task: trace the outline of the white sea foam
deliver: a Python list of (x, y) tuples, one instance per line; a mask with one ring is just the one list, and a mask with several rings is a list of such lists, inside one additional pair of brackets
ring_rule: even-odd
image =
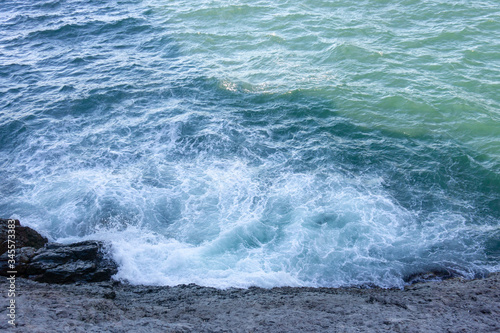
[[(80, 226), (74, 221), (88, 222), (85, 218), (100, 217), (91, 229), (87, 223), (85, 239), (94, 238), (110, 241), (112, 245), (112, 257), (121, 265), (116, 278), (128, 280), (133, 283), (169, 285), (192, 283), (220, 288), (258, 286), (266, 287), (290, 285), (299, 286), (312, 286), (375, 283), (385, 285), (401, 285), (401, 277), (388, 273), (427, 245), (412, 234), (413, 216), (395, 203), (381, 188), (379, 178), (362, 177), (354, 179), (335, 174), (294, 173), (286, 172), (267, 178), (262, 176), (268, 167), (251, 167), (239, 160), (205, 161), (199, 159), (194, 163), (177, 163), (165, 169), (172, 172), (173, 182), (160, 187), (133, 184), (141, 175), (130, 173), (109, 174), (78, 171), (65, 176), (66, 182), (51, 180), (35, 196), (43, 199), (37, 205), (54, 208), (50, 215), (57, 215), (57, 234), (71, 234)], [(102, 221), (101, 209), (109, 200), (120, 213)], [(86, 193), (92, 193), (85, 206), (87, 210), (78, 209), (79, 198)], [(58, 241), (76, 241), (79, 237), (69, 236)], [(49, 226), (37, 225), (43, 229)]]

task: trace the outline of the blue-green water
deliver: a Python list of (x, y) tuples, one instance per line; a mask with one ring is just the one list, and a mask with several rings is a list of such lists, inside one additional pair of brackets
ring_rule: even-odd
[(471, 278), (500, 270), (500, 5), (497, 1), (351, 1), (201, 1), (195, 4), (187, 1), (1, 1), (0, 9), (0, 212), (3, 217), (15, 217), (60, 242), (99, 238), (113, 243), (110, 253), (121, 265), (117, 277), (135, 283), (173, 285), (187, 282), (219, 287), (276, 286), (340, 286), (357, 285), (402, 286), (409, 275), (430, 270), (445, 270)]

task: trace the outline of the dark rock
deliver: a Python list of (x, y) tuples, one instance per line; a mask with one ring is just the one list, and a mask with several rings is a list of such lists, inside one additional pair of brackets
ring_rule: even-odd
[[(33, 229), (29, 227), (21, 226), (19, 220), (15, 220), (15, 236), (16, 248), (31, 247), (38, 249), (44, 246), (48, 241), (46, 237), (41, 236), (38, 232)], [(6, 252), (8, 248), (8, 223), (9, 219), (0, 219), (0, 237), (1, 241), (0, 248), (0, 255)]]
[(486, 308), (482, 308), (481, 310), (480, 308), (480, 312), (484, 314), (492, 314), (492, 313), (491, 309)]
[(23, 247), (25, 248), (16, 249), (15, 260), (16, 264), (14, 269), (8, 268), (8, 259), (12, 259), (7, 252), (0, 256), (0, 270), (3, 276), (3, 272), (12, 271), (17, 271), (17, 274), (24, 275), (27, 269), (28, 265), (35, 253), (36, 249), (32, 247)]
[(117, 272), (117, 266), (112, 260), (105, 258), (103, 251), (104, 243), (96, 241), (87, 241), (78, 243), (65, 245), (61, 244), (49, 244), (44, 248), (37, 251), (31, 261), (29, 266), (26, 271), (27, 275), (37, 281), (52, 283), (68, 283), (80, 281), (94, 282), (110, 280), (111, 276)]
[(99, 247), (95, 245), (101, 242), (89, 241), (84, 242), (76, 243), (68, 245), (53, 243), (47, 244), (46, 249), (52, 251), (47, 253), (47, 255), (51, 255), (50, 254), (63, 257), (64, 256), (69, 259), (91, 260), (97, 256), (99, 251)]
[[(117, 271), (117, 266), (115, 262), (107, 258), (104, 253), (104, 243), (96, 241), (88, 241), (72, 244), (47, 243), (47, 239), (28, 227), (22, 227), (16, 219), (16, 242), (15, 255), (7, 253), (8, 241), (1, 244), (4, 249), (0, 256), (0, 275), (8, 275), (7, 271), (16, 270), (18, 277), (26, 277), (37, 281), (51, 283), (68, 283), (81, 281), (90, 282), (108, 281)], [(0, 219), (0, 229), (3, 239), (7, 240), (8, 230), (8, 220)], [(8, 265), (8, 260), (15, 259), (15, 268)]]
[(430, 270), (432, 271), (415, 273), (405, 277), (404, 280), (406, 283), (411, 284), (426, 282), (436, 281), (440, 281), (453, 278), (460, 275), (454, 271), (443, 269)]
[(108, 293), (105, 293), (103, 297), (107, 299), (114, 299), (116, 298), (116, 294), (115, 291), (112, 291)]

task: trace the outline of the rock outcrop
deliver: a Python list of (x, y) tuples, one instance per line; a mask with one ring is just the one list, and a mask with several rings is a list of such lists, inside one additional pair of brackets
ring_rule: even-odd
[[(21, 226), (19, 220), (14, 220), (15, 224), (15, 234), (16, 248), (30, 247), (38, 249), (44, 246), (48, 241), (46, 237), (41, 236), (38, 232), (31, 228), (25, 226)], [(6, 252), (8, 248), (8, 241), (7, 237), (9, 228), (8, 227), (8, 219), (0, 219), (0, 255)]]
[[(2, 246), (2, 252), (0, 256), (0, 275), (8, 275), (8, 271), (16, 271), (18, 277), (25, 277), (39, 282), (58, 283), (68, 283), (81, 281), (92, 282), (97, 282), (110, 280), (112, 275), (116, 274), (117, 266), (115, 262), (105, 256), (105, 243), (97, 241), (87, 241), (71, 244), (48, 243), (47, 239), (28, 227), (22, 227), (17, 220), (15, 230), (16, 248), (15, 257), (7, 252), (7, 241)], [(8, 220), (0, 219), (0, 238), (7, 240)], [(10, 266), (9, 259), (15, 259), (15, 266)]]

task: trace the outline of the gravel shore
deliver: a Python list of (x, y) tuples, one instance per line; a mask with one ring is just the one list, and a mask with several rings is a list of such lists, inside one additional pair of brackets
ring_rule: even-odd
[(404, 289), (310, 288), (280, 288), (266, 289), (258, 288), (221, 290), (193, 285), (184, 285), (172, 287), (134, 286), (117, 282), (75, 283), (62, 285), (41, 283), (19, 278), (16, 281), (16, 328), (9, 326), (7, 308), (9, 300), (6, 296), (9, 286), (5, 277), (1, 278), (2, 297), (1, 302), (0, 329), (12, 332), (220, 332), (451, 332), (500, 332), (500, 272), (483, 279), (467, 281), (458, 278), (437, 282), (417, 283)]

